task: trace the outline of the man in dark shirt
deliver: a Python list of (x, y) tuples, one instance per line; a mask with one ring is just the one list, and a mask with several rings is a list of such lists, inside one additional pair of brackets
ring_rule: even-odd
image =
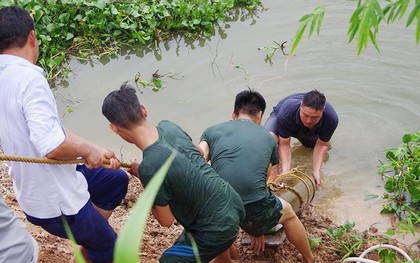
[[(282, 171), (284, 173), (290, 171), (291, 157), (291, 149), (290, 145), (291, 137), (297, 138), (305, 147), (314, 148), (312, 174), (317, 185), (319, 186), (321, 182), (321, 174), (320, 172), (323, 160), (328, 150), (330, 140), (338, 124), (338, 116), (330, 103), (326, 101), (325, 96), (317, 90), (313, 90), (305, 94), (301, 93), (292, 94), (281, 100), (274, 108), (264, 126), (269, 130), (277, 142)], [(274, 174), (278, 174), (279, 170), (277, 164), (273, 169)]]

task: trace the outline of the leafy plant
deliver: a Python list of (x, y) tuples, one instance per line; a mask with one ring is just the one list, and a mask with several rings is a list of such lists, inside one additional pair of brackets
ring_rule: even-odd
[(153, 44), (180, 31), (201, 34), (209, 34), (214, 32), (218, 24), (226, 21), (236, 15), (235, 9), (242, 8), (253, 11), (261, 4), (259, 0), (198, 0), (194, 1), (186, 0), (165, 0), (155, 1), (151, 0), (133, 1), (95, 0), (90, 1), (84, 0), (53, 0), (49, 1), (37, 0), (24, 0), (20, 1), (6, 0), (0, 0), (0, 7), (12, 5), (18, 5), (30, 11), (34, 18), (40, 53), (38, 63), (46, 72), (48, 80), (54, 80), (60, 75), (65, 75), (70, 72), (66, 67), (67, 59), (70, 55), (79, 59), (85, 60), (96, 56), (100, 58), (105, 55), (109, 56), (118, 53), (122, 47), (133, 47), (140, 45)]
[(284, 44), (288, 42), (286, 41), (285, 41), (281, 44), (275, 41), (272, 41), (277, 45), (275, 46), (266, 46), (257, 48), (257, 50), (265, 50), (266, 52), (265, 62), (269, 62), (270, 66), (271, 65), (273, 64), (272, 59), (275, 54), (278, 50), (281, 50), (284, 56), (290, 55), (285, 52), (285, 48)]
[(141, 73), (139, 72), (136, 73), (134, 80), (138, 88), (140, 84), (143, 88), (150, 88), (154, 91), (157, 92), (161, 90), (161, 89), (165, 87), (163, 77), (168, 77), (175, 80), (179, 80), (183, 78), (183, 76), (178, 76), (178, 74), (167, 73), (163, 74), (162, 75), (158, 73), (159, 69), (152, 74), (150, 79), (149, 80), (145, 80), (141, 78)]
[(342, 257), (344, 259), (352, 255), (357, 255), (361, 251), (359, 251), (363, 243), (362, 235), (356, 234), (352, 234), (350, 230), (355, 226), (355, 223), (347, 221), (346, 220), (345, 224), (337, 228), (331, 229), (327, 229), (326, 233), (332, 238), (334, 243), (340, 247), (340, 249), (330, 247), (328, 248), (332, 250)]
[[(386, 152), (387, 163), (380, 161), (381, 164), (377, 172), (386, 180), (384, 186), (386, 193), (383, 197), (390, 201), (383, 206), (382, 213), (395, 213), (400, 220), (400, 233), (410, 233), (415, 234), (414, 225), (420, 225), (420, 214), (419, 210), (420, 206), (420, 132), (410, 134), (405, 134), (402, 138), (402, 143), (399, 147), (389, 148)], [(399, 231), (389, 231), (388, 234), (395, 234)]]
[[(412, 0), (395, 0), (397, 1), (386, 0), (387, 4), (383, 9), (377, 0), (358, 0), (356, 8), (351, 17), (349, 22), (350, 24), (347, 33), (349, 39), (349, 43), (356, 39), (357, 54), (360, 55), (363, 48), (366, 48), (369, 42), (379, 51), (379, 47), (376, 40), (380, 23), (384, 21), (389, 24), (397, 20), (401, 20), (404, 16)], [(320, 29), (325, 11), (324, 6), (319, 6), (311, 13), (305, 15), (299, 20), (300, 24), (296, 32), (292, 45), (290, 56), (294, 53), (301, 40), (304, 33), (308, 25), (310, 24), (308, 39), (310, 38), (315, 28), (317, 29), (317, 34), (319, 35)], [(416, 19), (416, 43), (420, 43), (420, 0), (415, 0), (413, 8), (409, 14), (406, 23), (406, 27), (410, 26)]]
[(308, 39), (311, 37), (316, 27), (317, 36), (318, 35), (320, 34), (321, 25), (324, 17), (325, 11), (325, 7), (321, 6), (319, 6), (315, 8), (313, 13), (310, 13), (303, 16), (299, 21), (301, 23), (298, 29), (292, 42), (292, 48), (291, 46), (290, 56), (293, 55), (301, 40), (306, 29), (309, 24), (310, 26), (308, 35)]

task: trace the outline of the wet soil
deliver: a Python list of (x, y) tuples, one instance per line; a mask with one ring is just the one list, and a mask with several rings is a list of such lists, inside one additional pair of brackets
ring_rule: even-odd
[[(4, 162), (0, 162), (0, 181), (1, 185), (0, 192), (3, 195), (6, 202), (24, 222), (32, 236), (37, 240), (40, 249), (39, 258), (39, 263), (52, 263), (69, 262), (73, 255), (71, 248), (67, 240), (53, 236), (42, 229), (27, 222), (15, 198), (13, 191), (11, 179), (7, 174)], [(312, 207), (308, 207), (300, 216), (310, 238), (320, 240), (322, 242), (313, 248), (313, 253), (317, 262), (341, 262), (343, 257), (346, 252), (338, 252), (343, 251), (342, 244), (353, 245), (344, 235), (340, 240), (330, 237), (327, 233), (327, 229), (335, 229), (339, 227), (327, 217), (324, 215), (316, 215)], [(162, 252), (171, 245), (176, 238), (182, 231), (183, 227), (177, 223), (168, 228), (161, 227), (151, 214), (148, 221), (143, 242), (143, 247), (140, 254), (141, 258), (141, 262), (157, 262)], [(247, 235), (241, 231), (238, 236), (236, 244), (242, 262), (300, 262), (300, 258), (299, 254), (292, 244), (286, 239), (281, 245), (267, 246), (264, 252), (257, 255), (250, 249), (248, 245), (242, 245), (242, 241)], [(132, 208), (143, 189), (137, 178), (130, 178), (128, 194), (122, 203), (114, 212), (110, 219), (110, 223), (118, 233), (124, 224), (130, 214)], [(412, 258), (420, 258), (418, 250), (414, 251), (406, 246), (394, 240), (386, 238), (377, 233), (376, 229), (372, 228), (360, 233), (352, 231), (346, 235), (351, 236), (358, 235), (362, 241), (362, 245), (352, 256), (358, 256), (366, 249), (376, 244), (383, 243), (395, 245), (408, 252)], [(372, 253), (368, 256), (375, 261), (379, 259), (377, 255)]]

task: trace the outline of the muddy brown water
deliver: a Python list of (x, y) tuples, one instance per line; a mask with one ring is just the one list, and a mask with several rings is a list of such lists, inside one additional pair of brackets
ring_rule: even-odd
[[(420, 127), (420, 47), (415, 44), (415, 26), (406, 28), (403, 22), (381, 27), (378, 38), (380, 54), (371, 45), (358, 57), (354, 43), (348, 44), (346, 34), (349, 18), (356, 5), (356, 1), (306, 1), (264, 0), (264, 8), (252, 18), (239, 17), (214, 35), (204, 40), (193, 40), (179, 37), (175, 40), (158, 44), (158, 49), (139, 48), (134, 52), (106, 60), (85, 64), (72, 59), (71, 66), (73, 73), (65, 88), (58, 88), (55, 92), (62, 118), (66, 126), (84, 137), (113, 150), (126, 161), (134, 157), (141, 158), (139, 151), (112, 133), (107, 122), (101, 114), (101, 105), (104, 97), (126, 80), (134, 83), (135, 74), (140, 72), (143, 79), (148, 81), (157, 69), (160, 74), (170, 74), (163, 78), (165, 88), (158, 92), (142, 88), (141, 101), (149, 110), (150, 121), (156, 123), (164, 118), (176, 122), (188, 132), (196, 143), (207, 126), (230, 119), (235, 95), (249, 86), (256, 89), (266, 97), (268, 107), (265, 118), (280, 98), (295, 92), (305, 92), (315, 88), (323, 92), (339, 114), (340, 123), (331, 141), (332, 146), (322, 170), (323, 182), (312, 202), (318, 212), (327, 214), (339, 224), (348, 220), (356, 223), (356, 228), (363, 230), (373, 226), (384, 232), (390, 225), (389, 217), (381, 215), (383, 187), (383, 181), (376, 171), (380, 160), (385, 160), (384, 152), (386, 148), (400, 145), (402, 134), (418, 131)], [(325, 5), (326, 13), (320, 36), (315, 35), (308, 41), (305, 35), (295, 55), (288, 60), (280, 51), (273, 56), (272, 65), (264, 61), (266, 52), (258, 48), (286, 41), (286, 51), (290, 49), (290, 44), (301, 16), (312, 11), (319, 4)], [(293, 141), (293, 165), (311, 165), (311, 152)], [(410, 243), (418, 240), (418, 236), (404, 240)], [(366, 200), (367, 195), (379, 195), (376, 199)], [(66, 114), (66, 108), (70, 108), (74, 111)], [(169, 75), (182, 79), (170, 79)]]

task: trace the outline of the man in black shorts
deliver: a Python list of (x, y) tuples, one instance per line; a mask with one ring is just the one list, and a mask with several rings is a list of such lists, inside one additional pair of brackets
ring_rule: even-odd
[[(338, 116), (331, 104), (327, 102), (325, 96), (317, 90), (313, 90), (305, 94), (303, 93), (298, 93), (290, 95), (280, 101), (274, 108), (264, 126), (269, 130), (275, 139), (278, 145), (278, 150), (281, 163), (282, 172), (285, 173), (290, 170), (291, 158), (291, 146), (290, 148), (291, 137), (297, 138), (304, 146), (313, 149), (313, 161), (312, 174), (317, 185), (321, 185), (321, 166), (329, 147), (329, 142), (338, 124)], [(273, 174), (279, 174), (279, 168), (277, 165), (273, 167)]]
[(160, 262), (176, 263), (181, 262), (196, 262), (190, 237), (192, 237), (197, 245), (201, 262), (208, 262), (227, 251), (235, 240), (239, 229), (239, 223), (244, 216), (244, 208), (238, 193), (213, 170), (204, 159), (188, 135), (177, 125), (169, 121), (161, 121), (157, 127), (147, 121), (147, 110), (139, 101), (133, 88), (124, 83), (119, 90), (112, 91), (105, 99), (102, 108), (103, 115), (110, 121), (110, 128), (125, 140), (136, 145), (143, 153), (143, 160), (140, 165), (134, 162), (131, 171), (134, 175), (139, 177), (143, 185), (147, 186), (151, 179), (172, 153), (177, 153), (172, 163), (154, 202), (152, 213), (162, 226), (170, 227), (174, 223), (174, 218), (185, 228), (171, 248), (167, 249), (160, 258)]
[(278, 156), (276, 142), (267, 130), (260, 125), (266, 106), (265, 100), (258, 91), (246, 90), (236, 95), (232, 120), (210, 127), (203, 132), (199, 146), (204, 154), (205, 159), (210, 160), (212, 166), (221, 177), (230, 184), (239, 193), (245, 206), (246, 216), (240, 225), (243, 230), (251, 235), (251, 244), (256, 252), (264, 249), (264, 234), (279, 223), (283, 225), (288, 240), (295, 245), (306, 263), (313, 262), (313, 257), (304, 227), (288, 202), (276, 196), (266, 188), (269, 164), (278, 164)]

